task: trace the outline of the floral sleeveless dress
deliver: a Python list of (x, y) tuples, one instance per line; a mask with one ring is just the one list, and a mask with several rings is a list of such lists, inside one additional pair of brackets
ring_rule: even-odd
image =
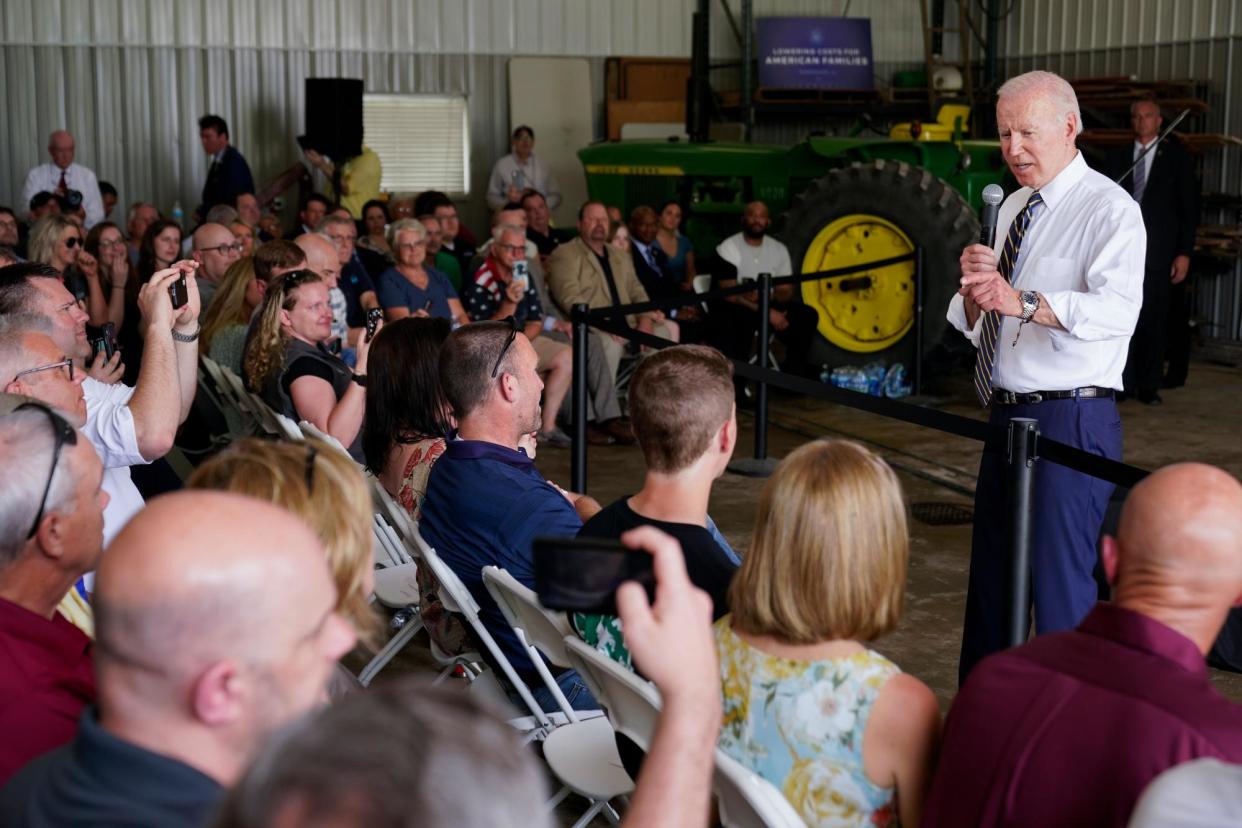
[(724, 719), (719, 745), (727, 754), (765, 779), (783, 793), (810, 826), (841, 828), (848, 826), (894, 826), (898, 824), (894, 788), (874, 785), (865, 775), (862, 752), (864, 731), (873, 705), (886, 681), (901, 670), (892, 662), (870, 649), (848, 657), (815, 661), (790, 660), (763, 653), (735, 635), (729, 615), (714, 624), (721, 672)]

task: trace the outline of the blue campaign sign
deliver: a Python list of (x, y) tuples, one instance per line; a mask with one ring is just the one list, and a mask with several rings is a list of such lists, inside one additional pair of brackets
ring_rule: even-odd
[(759, 85), (771, 88), (837, 89), (873, 89), (871, 26), (868, 18), (814, 17), (767, 17), (757, 19), (758, 37)]

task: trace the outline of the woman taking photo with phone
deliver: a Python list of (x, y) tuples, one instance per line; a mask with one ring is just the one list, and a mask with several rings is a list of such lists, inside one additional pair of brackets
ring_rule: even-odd
[(318, 274), (309, 270), (294, 270), (274, 280), (267, 288), (253, 337), (244, 359), (244, 376), (247, 386), (261, 395), (274, 410), (296, 421), (306, 420), (339, 441), (357, 461), (363, 462), (361, 438), (365, 407), (369, 343), (364, 329), (358, 336), (356, 343), (356, 364), (352, 371), (341, 359), (328, 351), (322, 344), (331, 337), (332, 314), (327, 286)]
[(137, 298), (139, 289), (149, 281), (154, 273), (169, 267), (180, 258), (182, 231), (178, 224), (169, 220), (162, 219), (151, 223), (143, 234), (139, 247), (139, 259), (132, 276), (126, 283), (123, 323), (118, 331), (118, 340), (122, 353), (125, 367), (124, 382), (130, 385), (135, 384), (141, 367), (143, 347), (143, 336)]
[(85, 237), (85, 252), (98, 261), (98, 280), (91, 286), (88, 307), (91, 324), (99, 327), (110, 320), (118, 331), (124, 322), (126, 288), (131, 274), (131, 266), (124, 237), (118, 226), (111, 222), (102, 222), (93, 226)]

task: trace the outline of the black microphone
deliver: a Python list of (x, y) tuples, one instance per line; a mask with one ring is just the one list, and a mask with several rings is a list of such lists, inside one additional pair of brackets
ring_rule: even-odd
[(999, 210), (1004, 197), (1003, 189), (998, 184), (989, 184), (983, 190), (982, 195), (983, 205), (980, 215), (981, 230), (979, 240), (980, 244), (990, 247), (994, 247)]

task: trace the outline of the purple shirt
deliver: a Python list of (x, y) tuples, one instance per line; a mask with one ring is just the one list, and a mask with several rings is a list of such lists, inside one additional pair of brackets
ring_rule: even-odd
[(1221, 697), (1210, 684), (1204, 658), (1193, 642), (1158, 621), (1112, 604), (1100, 603), (1076, 630), (1040, 637), (1020, 647), (991, 656), (979, 664), (955, 699), (947, 720), (940, 762), (921, 824), (954, 828), (961, 826), (1080, 825), (1125, 827), (1141, 790), (1162, 771), (1181, 762), (1204, 756), (1242, 763), (1242, 710)]

